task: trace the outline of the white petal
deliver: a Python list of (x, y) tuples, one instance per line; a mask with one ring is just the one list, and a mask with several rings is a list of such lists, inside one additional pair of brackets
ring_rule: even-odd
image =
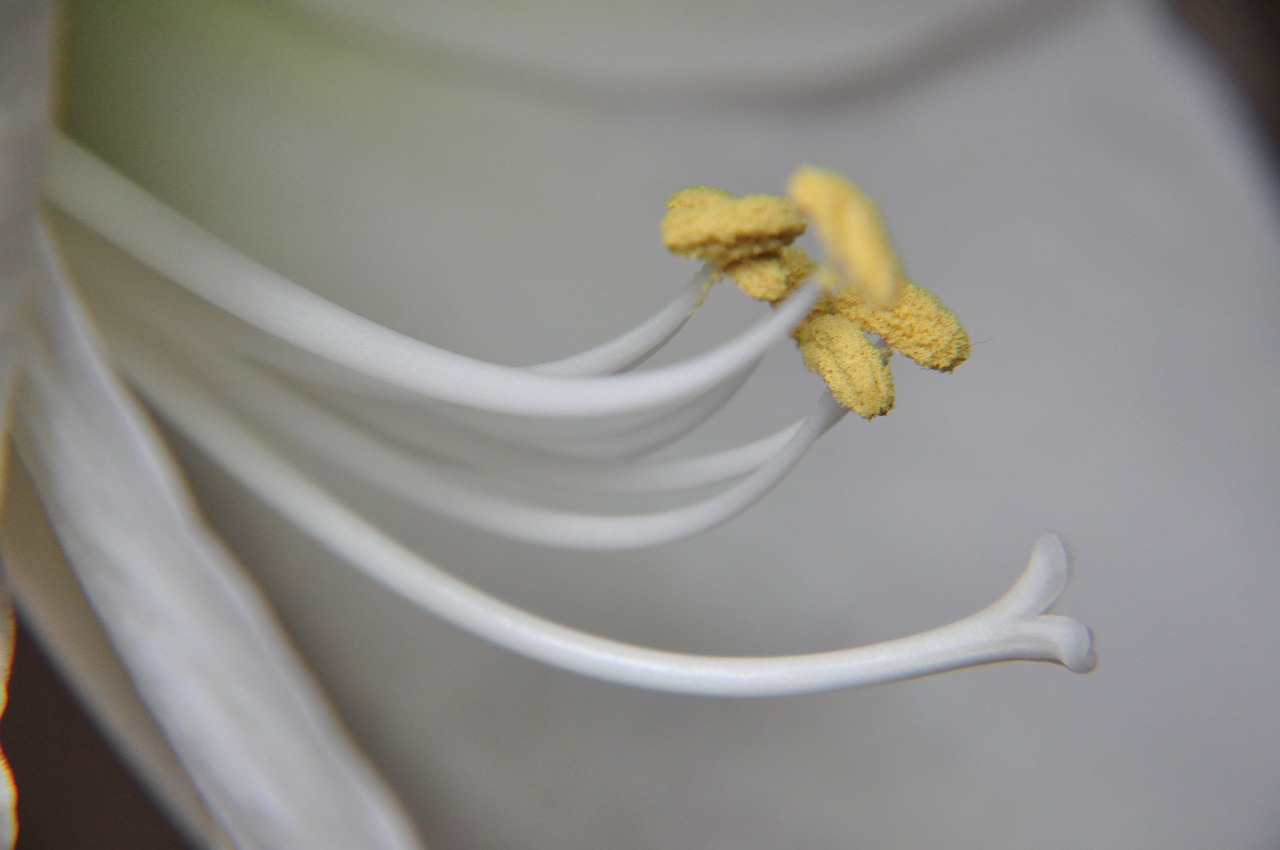
[(107, 370), (76, 303), (58, 276), (56, 258), (49, 254), (50, 276), (33, 281), (31, 327), (23, 349), (24, 377), (17, 400), (19, 448), (33, 474), (59, 539), (131, 676), (211, 809), (239, 847), (280, 850), (336, 846), (403, 850), (419, 846), (396, 803), (348, 741), (249, 582), (191, 508), (185, 488), (143, 414)]
[(213, 848), (231, 846), (138, 694), (131, 679), (113, 649), (54, 536), (27, 471), (16, 458), (8, 485), (2, 532), (5, 572), (16, 603), (22, 612), (25, 630), (42, 645), (60, 674), (87, 707), (97, 725), (123, 759), (146, 784), (154, 799), (195, 846)]
[(734, 0), (654, 0), (644, 3), (561, 0), (529, 6), (482, 0), (464, 3), (385, 0), (349, 4), (340, 0), (288, 0), (288, 5), (314, 19), (300, 23), (339, 28), (348, 39), (364, 35), (379, 51), (405, 54), (421, 62), (442, 65), (459, 74), (521, 86), (554, 86), (597, 96), (641, 95), (668, 100), (697, 97), (702, 100), (794, 96), (889, 83), (896, 75), (925, 67), (1002, 32), (1010, 17), (1034, 17), (1047, 4), (1024, 0), (797, 0), (742, 5)]
[[(441, 562), (472, 565), (466, 578), (551, 616), (628, 639), (735, 652), (893, 634), (905, 617), (942, 621), (999, 589), (998, 565), (1023, 556), (1026, 537), (1050, 526), (1069, 533), (1079, 557), (1070, 610), (1090, 613), (1110, 654), (1089, 681), (1014, 667), (841, 696), (739, 704), (639, 695), (553, 673), (487, 648), (353, 580), (192, 457), (211, 510), (254, 556), (254, 568), (426, 826), (450, 846), (553, 848), (706, 846), (927, 846), (1274, 846), (1280, 778), (1280, 642), (1274, 613), (1280, 461), (1276, 451), (1280, 246), (1267, 175), (1220, 79), (1148, 3), (1061, 3), (1062, 12), (997, 49), (872, 97), (802, 101), (775, 110), (729, 103), (695, 109), (573, 98), (555, 88), (510, 90), (433, 67), (420, 75), (393, 57), (327, 40), (300, 65), (272, 65), (276, 41), (211, 24), (212, 39), (158, 67), (167, 40), (123, 15), (94, 17), (95, 61), (72, 128), (114, 164), (255, 257), (365, 315), (448, 347), (522, 363), (590, 343), (648, 314), (682, 270), (655, 251), (636, 255), (669, 190), (696, 181), (762, 191), (802, 159), (848, 170), (881, 199), (917, 278), (943, 292), (982, 343), (954, 378), (899, 374), (900, 408), (889, 421), (828, 436), (821, 463), (803, 464), (768, 510), (697, 542), (620, 559), (609, 573), (531, 558), (527, 572), (495, 568), (527, 553), (364, 501)], [(756, 397), (720, 424), (749, 434), (778, 399)], [(84, 100), (107, 90), (133, 111), (88, 116)], [(793, 372), (765, 362), (769, 390), (786, 395)], [(759, 565), (800, 554), (797, 567), (783, 576)], [(911, 607), (926, 582), (940, 589), (926, 608)], [(866, 567), (844, 569), (851, 546)]]

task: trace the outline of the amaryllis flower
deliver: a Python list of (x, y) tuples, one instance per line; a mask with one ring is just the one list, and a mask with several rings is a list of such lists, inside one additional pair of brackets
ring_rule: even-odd
[[(1244, 765), (1214, 793), (1275, 788), (1276, 774), (1258, 751), (1275, 688), (1251, 682), (1228, 741), (1194, 721), (1198, 695), (1247, 691), (1215, 647), (1256, 675), (1277, 661), (1264, 638), (1262, 534), (1246, 508), (1221, 527), (1205, 505), (1263, 505), (1275, 484), (1236, 454), (1261, 439), (1246, 423), (1276, 400), (1267, 383), (1199, 441), (1221, 374), (1203, 352), (1229, 314), (1232, 340), (1256, 346), (1237, 376), (1279, 360), (1264, 343), (1259, 284), (1278, 267), (1262, 209), (1190, 66), (1140, 9), (945, 2), (787, 6), (589, 4), (528, 10), (384, 3), (85, 2), (67, 4), (57, 86), (58, 130), (41, 122), (41, 8), (13, 7), (15, 152), (12, 240), (15, 465), (9, 471), (4, 550), (19, 605), (150, 785), (197, 844), (263, 847), (454, 846), (582, 847), (936, 845), (1020, 846), (1047, 834), (1082, 847), (1196, 835), (1173, 763), (1190, 778)], [(848, 171), (882, 198), (914, 281), (931, 287), (969, 323), (976, 355), (954, 378), (896, 367), (897, 412), (833, 427), (844, 411), (785, 338), (821, 296), (811, 282), (766, 312), (732, 290), (664, 253), (657, 234), (665, 197), (686, 184), (778, 193), (798, 161)], [(1092, 667), (1087, 631), (1047, 610), (1062, 589), (1067, 558), (1058, 537), (1039, 537), (1020, 579), (1027, 545), (1049, 526), (1068, 530), (1094, 572), (1073, 603), (1104, 613), (1122, 658), (1086, 685), (1000, 670), (841, 695), (812, 693), (1021, 656)], [(865, 304), (820, 302), (832, 328), (863, 339)], [(1243, 599), (1188, 632), (1210, 589)], [(1120, 801), (1116, 781), (1160, 789), (1146, 807)], [(1263, 809), (1244, 799), (1236, 816), (1262, 835)], [(1178, 732), (1144, 739), (1154, 716), (1182, 719)], [(1205, 291), (1210, 269), (1252, 282)], [(706, 700), (706, 696), (810, 694), (781, 700)], [(1201, 663), (1194, 676), (1161, 678), (1174, 662)], [(1222, 562), (1202, 573), (1196, 555), (1210, 546)], [(122, 666), (99, 666), (104, 636)]]

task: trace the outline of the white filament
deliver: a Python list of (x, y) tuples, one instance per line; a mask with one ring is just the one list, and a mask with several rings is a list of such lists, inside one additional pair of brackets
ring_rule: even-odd
[(201, 394), (167, 375), (164, 363), (150, 363), (133, 373), (141, 388), (165, 415), (203, 447), (224, 469), (305, 532), (365, 574), (437, 616), (469, 632), (528, 657), (587, 676), (643, 688), (693, 694), (725, 696), (775, 696), (884, 683), (1002, 660), (1054, 661), (1080, 673), (1093, 668), (1092, 637), (1087, 628), (1073, 619), (1046, 614), (1065, 585), (1068, 573), (1065, 550), (1055, 534), (1040, 538), (1025, 572), (1005, 596), (973, 616), (915, 636), (857, 648), (801, 655), (746, 658), (702, 656), (662, 651), (622, 643), (561, 626), (509, 605), (455, 578), (392, 539), (332, 497), (280, 457)]
[[(448, 417), (424, 415), (419, 411), (371, 412), (368, 403), (330, 397), (324, 406), (275, 377), (216, 348), (194, 345), (190, 337), (141, 322), (118, 304), (102, 303), (97, 311), (100, 327), (113, 341), (113, 346), (134, 361), (157, 357), (181, 359), (185, 372), (201, 374), (207, 390), (224, 398), (273, 431), (306, 442), (315, 452), (344, 465), (355, 465), (340, 457), (350, 452), (365, 453), (364, 444), (376, 443), (379, 451), (397, 454), (404, 461), (440, 469), (499, 470), (503, 479), (596, 494), (670, 494), (724, 483), (755, 472), (794, 439), (805, 420), (793, 423), (768, 436), (737, 447), (668, 460), (589, 458), (551, 452), (522, 440), (510, 440), (455, 423)], [(685, 421), (688, 414), (700, 421), (707, 411), (694, 409), (665, 414), (658, 432), (654, 423), (618, 437), (636, 440), (639, 433), (646, 442), (640, 447), (630, 441), (627, 454), (643, 455), (680, 437), (695, 422)]]
[[(753, 505), (789, 472), (814, 442), (848, 412), (825, 393), (790, 439), (752, 473), (728, 489), (701, 501), (655, 513), (612, 515), (551, 509), (490, 492), (443, 464), (399, 450), (365, 434), (278, 383), (261, 378), (245, 367), (220, 357), (215, 384), (251, 407), (256, 417), (278, 435), (309, 448), (345, 472), (433, 513), (511, 538), (544, 545), (578, 549), (617, 550), (655, 546), (691, 537), (725, 522)], [(159, 406), (171, 414), (187, 400), (208, 393), (194, 388), (185, 375), (201, 366), (186, 363), (183, 373), (165, 365), (174, 359), (142, 344), (137, 334), (123, 332), (112, 334), (125, 371), (142, 385)], [(196, 439), (225, 418), (210, 418)], [(187, 388), (185, 393), (172, 392), (178, 382)], [(208, 415), (195, 412), (181, 419)]]
[(56, 137), (50, 151), (50, 177), (45, 194), (59, 208), (208, 303), (324, 362), (328, 368), (317, 373), (324, 378), (340, 366), (388, 388), (439, 401), (500, 413), (549, 418), (594, 417), (627, 414), (694, 399), (733, 376), (791, 330), (809, 310), (821, 293), (815, 285), (805, 286), (752, 329), (693, 359), (661, 369), (606, 378), (563, 376), (489, 363), (440, 349), (377, 324), (320, 297), (245, 256), (154, 199), (65, 137)]
[(712, 268), (708, 263), (693, 277), (679, 296), (650, 318), (615, 339), (574, 355), (530, 367), (535, 371), (551, 374), (568, 375), (594, 375), (615, 374), (629, 370), (641, 364), (674, 337), (701, 304), (711, 284)]

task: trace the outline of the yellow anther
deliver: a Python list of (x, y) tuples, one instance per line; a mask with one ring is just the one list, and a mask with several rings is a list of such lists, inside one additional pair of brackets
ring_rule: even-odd
[(893, 378), (887, 362), (889, 353), (872, 344), (858, 324), (842, 316), (827, 314), (813, 314), (792, 332), (808, 367), (822, 377), (837, 401), (863, 417), (869, 419), (885, 414), (893, 407), (895, 398)]
[(737, 198), (723, 190), (700, 186), (679, 191), (667, 201), (667, 213), (662, 222), (662, 234), (665, 245), (674, 253), (699, 258), (722, 268), (740, 260), (771, 254), (788, 245), (805, 231), (806, 221), (790, 200), (780, 196), (754, 195)]
[(807, 166), (794, 173), (789, 185), (791, 199), (759, 194), (738, 198), (723, 190), (698, 185), (670, 196), (662, 226), (664, 242), (672, 252), (706, 260), (752, 297), (776, 304), (814, 272), (816, 265), (803, 250), (789, 244), (805, 230), (805, 215), (813, 222), (829, 260), (817, 271), (828, 292), (792, 334), (809, 368), (823, 377), (836, 400), (867, 419), (883, 414), (894, 406), (894, 383), (888, 366), (889, 350), (873, 345), (866, 334), (880, 335), (888, 347), (929, 368), (950, 372), (970, 355), (970, 339), (955, 314), (927, 290), (906, 280), (875, 204), (851, 182), (831, 172)]
[(907, 281), (902, 281), (896, 298), (887, 306), (876, 305), (849, 288), (828, 297), (822, 307), (861, 325), (867, 330), (880, 336), (894, 349), (923, 366), (942, 371), (950, 371), (968, 358), (971, 348), (970, 338), (955, 313), (945, 306), (932, 292)]
[(723, 189), (703, 185), (699, 185), (683, 189), (675, 193), (668, 198), (666, 205), (668, 211), (679, 209), (698, 209), (710, 206), (715, 206), (735, 200), (733, 194)]
[(837, 265), (843, 284), (864, 291), (874, 302), (885, 303), (891, 301), (903, 276), (900, 264), (875, 203), (851, 182), (836, 173), (812, 167), (803, 167), (793, 174), (788, 187), (789, 194), (799, 208), (813, 223), (830, 259)]
[(816, 264), (803, 249), (787, 246), (775, 253), (739, 261), (724, 267), (723, 272), (750, 297), (774, 303), (783, 299), (815, 270)]

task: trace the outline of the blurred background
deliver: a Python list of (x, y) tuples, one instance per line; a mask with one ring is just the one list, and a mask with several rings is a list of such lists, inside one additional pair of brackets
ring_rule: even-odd
[[(176, 850), (186, 847), (115, 758), (20, 625), (10, 691), (11, 705), (0, 723), (0, 739), (17, 778), (21, 830), (17, 846), (23, 850), (74, 850), (78, 848)], [(1280, 5), (1271, 0), (1171, 0), (1167, 13), (1182, 24), (1186, 37), (1213, 54), (1250, 105), (1252, 119), (1270, 146), (1273, 166), (1280, 163)]]

